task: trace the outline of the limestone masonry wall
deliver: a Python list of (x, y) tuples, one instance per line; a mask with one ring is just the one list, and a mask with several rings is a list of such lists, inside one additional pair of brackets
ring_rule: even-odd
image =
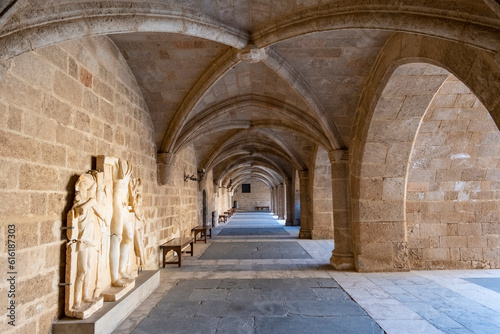
[(409, 256), (411, 269), (498, 268), (500, 235), (500, 210), (498, 200), (500, 196), (500, 132), (487, 111), (472, 92), (461, 82), (451, 75), (440, 89), (426, 113), (417, 136), (409, 168), (406, 208)]
[(235, 188), (233, 200), (238, 201), (239, 209), (244, 210), (252, 211), (256, 210), (256, 206), (271, 206), (271, 195), (269, 187), (261, 181), (251, 180), (243, 182), (246, 184), (250, 184), (251, 189), (251, 193), (242, 193), (242, 185), (239, 185), (236, 190)]
[[(64, 280), (66, 236), (60, 228), (66, 226), (66, 215), (73, 202), (73, 192), (77, 176), (95, 167), (95, 156), (108, 155), (130, 160), (134, 166), (134, 175), (142, 179), (144, 186), (144, 209), (147, 220), (145, 244), (148, 260), (146, 269), (158, 268), (157, 245), (176, 235), (189, 233), (190, 227), (198, 222), (197, 182), (183, 183), (183, 171), (194, 172), (196, 163), (193, 150), (190, 146), (178, 155), (175, 179), (173, 183), (162, 187), (157, 186), (156, 148), (152, 122), (138, 86), (125, 61), (113, 43), (106, 37), (80, 39), (25, 53), (12, 59), (11, 66), (0, 80), (1, 99), (0, 104), (0, 207), (0, 262), (7, 263), (6, 233), (8, 225), (16, 225), (16, 327), (8, 326), (5, 320), (0, 323), (0, 333), (50, 333), (51, 323), (63, 314), (64, 288), (57, 285)], [(6, 292), (7, 282), (2, 273), (0, 289)], [(0, 304), (7, 305), (7, 293), (1, 293)], [(1, 307), (0, 317), (6, 320), (6, 307)]]

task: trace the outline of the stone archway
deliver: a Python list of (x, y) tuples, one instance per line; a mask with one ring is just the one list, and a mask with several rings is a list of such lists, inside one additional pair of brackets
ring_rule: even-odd
[[(352, 197), (352, 223), (355, 263), (355, 268), (360, 271), (389, 271), (409, 269), (406, 236), (404, 200), (405, 193), (406, 171), (410, 156), (412, 144), (422, 117), (433, 95), (451, 72), (473, 91), (485, 106), (497, 124), (499, 124), (500, 107), (499, 100), (487, 82), (495, 87), (499, 85), (500, 68), (491, 55), (483, 51), (448, 41), (408, 34), (395, 34), (386, 45), (388, 53), (382, 53), (373, 69), (358, 106), (355, 125), (351, 134), (351, 157), (350, 165)], [(424, 62), (428, 72), (421, 72), (420, 66), (409, 65), (405, 73), (404, 64)], [(408, 106), (415, 103), (413, 115), (403, 110), (405, 100)], [(415, 82), (404, 83), (404, 76), (412, 76), (412, 70)], [(394, 76), (401, 76), (399, 85), (391, 82)], [(395, 117), (396, 122), (389, 122), (386, 117)], [(407, 90), (406, 94), (397, 93), (400, 89)], [(420, 78), (416, 78), (418, 73), (425, 74)]]
[(355, 253), (355, 263), (359, 271), (408, 270), (406, 226), (405, 215), (405, 194), (408, 164), (413, 144), (423, 116), (436, 92), (449, 75), (447, 71), (430, 64), (417, 63), (399, 66), (392, 74), (380, 97), (374, 111), (366, 138), (362, 159), (357, 192), (355, 193), (357, 213), (353, 218)]
[(406, 217), (408, 237), (409, 262), (412, 269), (457, 269), (496, 268), (498, 261), (498, 233), (500, 210), (498, 196), (498, 187), (500, 172), (500, 159), (498, 153), (500, 149), (500, 132), (486, 109), (466, 86), (451, 74), (441, 87), (429, 107), (423, 119), (413, 147), (409, 168), (406, 195)]

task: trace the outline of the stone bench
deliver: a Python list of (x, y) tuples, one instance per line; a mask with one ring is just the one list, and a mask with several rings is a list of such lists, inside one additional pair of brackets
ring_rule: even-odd
[[(169, 241), (159, 246), (163, 251), (163, 268), (167, 264), (178, 264), (178, 267), (181, 267), (182, 253), (182, 249), (190, 245), (192, 250), (185, 252), (191, 254), (193, 257), (193, 247), (194, 239), (190, 237), (179, 237), (181, 238), (176, 238)], [(166, 256), (169, 251), (173, 251), (177, 253), (178, 259), (177, 261), (165, 261)]]
[[(206, 226), (200, 225), (195, 227), (190, 231), (194, 232), (194, 240), (195, 244), (197, 241), (205, 241), (206, 244), (207, 239), (207, 235), (211, 238), (212, 233), (211, 230), (212, 229), (210, 226)], [(197, 236), (199, 232), (200, 233), (200, 237), (198, 240)]]

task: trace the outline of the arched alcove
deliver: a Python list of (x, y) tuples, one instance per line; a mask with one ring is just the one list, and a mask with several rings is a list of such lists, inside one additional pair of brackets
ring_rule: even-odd
[(498, 262), (498, 253), (499, 239), (498, 234), (500, 211), (498, 198), (500, 194), (500, 131), (484, 106), (466, 86), (451, 74), (441, 87), (431, 103), (423, 119), (413, 147), (409, 168), (406, 195), (406, 212), (409, 258), (411, 269), (443, 269), (488, 268), (495, 267)]
[(354, 205), (353, 225), (355, 252), (355, 262), (359, 271), (386, 270), (409, 270), (405, 214), (405, 194), (408, 163), (415, 138), (423, 116), (435, 94), (449, 75), (447, 71), (431, 64), (416, 63), (402, 65), (393, 72), (381, 94), (372, 116), (363, 151), (358, 189), (354, 188), (354, 197), (358, 198)]

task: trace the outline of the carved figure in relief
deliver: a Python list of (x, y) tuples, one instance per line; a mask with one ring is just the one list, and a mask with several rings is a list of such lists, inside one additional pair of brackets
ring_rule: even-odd
[(112, 285), (116, 287), (122, 287), (127, 285), (133, 281), (131, 276), (128, 272), (128, 262), (134, 235), (134, 228), (133, 223), (129, 218), (128, 211), (129, 201), (129, 184), (132, 172), (132, 165), (127, 161), (116, 159), (113, 169), (113, 214), (110, 227), (111, 232), (110, 251), (110, 264)]
[(91, 174), (82, 174), (77, 181), (75, 188), (76, 193), (73, 207), (70, 213), (73, 226), (77, 228), (77, 239), (69, 242), (76, 242), (77, 264), (77, 269), (75, 285), (75, 289), (74, 308), (79, 308), (82, 301), (91, 303), (92, 299), (100, 296), (90, 289), (96, 286), (92, 280), (95, 261), (97, 253), (97, 245), (100, 239), (100, 230), (97, 219), (103, 219), (104, 215), (104, 207), (97, 203), (96, 198), (97, 185), (96, 178)]
[(99, 171), (94, 170), (91, 174), (95, 177), (97, 186), (96, 193), (96, 204), (95, 206), (99, 213), (96, 217), (98, 222), (99, 233), (98, 234), (98, 253), (97, 262), (96, 285), (94, 293), (94, 297), (99, 296), (101, 292), (105, 287), (105, 272), (109, 270), (108, 251), (108, 242), (104, 239), (109, 238), (109, 220), (107, 212), (107, 198), (106, 193), (111, 190), (106, 189), (104, 177), (104, 173)]
[(134, 214), (135, 220), (134, 247), (135, 254), (138, 259), (138, 267), (142, 268), (145, 264), (144, 237), (144, 233), (145, 221), (144, 214), (142, 208), (143, 201), (142, 194), (142, 184), (140, 178), (132, 178), (130, 183), (131, 207)]

